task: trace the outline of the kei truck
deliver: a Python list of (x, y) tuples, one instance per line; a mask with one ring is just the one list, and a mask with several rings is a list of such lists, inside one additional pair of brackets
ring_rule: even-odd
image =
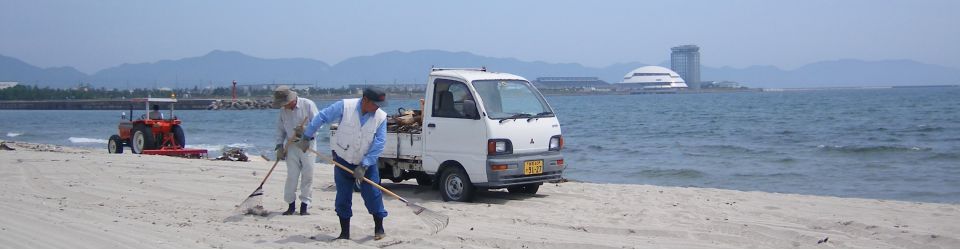
[[(424, 98), (420, 100), (420, 110), (397, 109), (397, 114), (388, 116), (385, 148), (378, 161), (381, 178), (397, 182), (414, 179), (421, 185), (439, 188), (444, 201), (471, 201), (478, 189), (507, 189), (510, 193), (535, 194), (544, 182), (560, 181), (565, 165), (561, 151), (564, 143), (559, 122), (552, 108), (537, 88), (523, 77), (506, 73), (490, 72), (483, 68), (477, 69), (431, 68)], [(331, 137), (331, 148), (339, 144)], [(331, 135), (336, 133), (336, 127), (331, 125)]]

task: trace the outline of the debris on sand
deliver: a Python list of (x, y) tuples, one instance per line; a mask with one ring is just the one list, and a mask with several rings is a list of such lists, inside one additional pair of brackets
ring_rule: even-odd
[(25, 142), (19, 142), (7, 141), (3, 143), (8, 145), (9, 148), (12, 144), (11, 150), (14, 147), (21, 149), (25, 149), (29, 151), (48, 152), (54, 152), (77, 153), (84, 153), (89, 151), (79, 149), (67, 148), (63, 148), (62, 146), (46, 144), (31, 143)]
[(827, 237), (823, 239), (818, 241), (817, 244), (827, 243), (827, 242), (829, 239), (829, 237)]
[(232, 161), (245, 161), (243, 162), (250, 161), (242, 148), (232, 147), (225, 147), (222, 151), (222, 155), (214, 159), (217, 160)]
[(270, 214), (269, 213), (262, 205), (257, 205), (246, 210), (244, 214), (252, 215), (256, 215), (265, 217)]
[(6, 142), (0, 142), (0, 150), (4, 150), (9, 151), (15, 150), (15, 149), (7, 145)]

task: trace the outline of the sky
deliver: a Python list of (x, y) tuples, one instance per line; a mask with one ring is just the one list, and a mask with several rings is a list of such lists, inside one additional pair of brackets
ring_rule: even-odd
[(371, 55), (384, 52), (433, 49), (552, 63), (578, 63), (592, 67), (603, 67), (618, 63), (636, 62), (658, 64), (669, 60), (670, 48), (681, 44), (695, 44), (701, 47), (701, 61), (704, 66), (741, 68), (756, 65), (768, 65), (789, 69), (824, 60), (855, 59), (872, 61), (905, 59), (960, 69), (960, 1), (864, 1), (856, 0), (834, 1), (806, 0), (798, 1), (503, 1), (88, 1), (0, 0), (0, 55), (11, 56), (40, 67), (70, 66), (88, 74), (125, 63), (140, 63), (200, 56), (214, 50), (231, 50), (262, 58), (311, 58), (334, 64), (351, 57)]

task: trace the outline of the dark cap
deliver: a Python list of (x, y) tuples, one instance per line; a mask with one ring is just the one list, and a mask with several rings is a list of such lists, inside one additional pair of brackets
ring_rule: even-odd
[(374, 102), (378, 107), (383, 108), (387, 105), (385, 92), (379, 89), (375, 88), (366, 88), (363, 92), (363, 97), (370, 101)]

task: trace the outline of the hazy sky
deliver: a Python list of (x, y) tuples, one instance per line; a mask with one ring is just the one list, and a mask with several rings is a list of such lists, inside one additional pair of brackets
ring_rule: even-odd
[(396, 50), (403, 51), (430, 49), (471, 52), (479, 55), (558, 63), (574, 62), (596, 67), (625, 62), (659, 63), (669, 59), (670, 47), (682, 44), (700, 45), (703, 65), (742, 67), (753, 65), (772, 65), (786, 69), (792, 69), (811, 62), (849, 58), (868, 60), (907, 59), (960, 69), (960, 1), (543, 1), (127, 1), (20, 1), (0, 0), (0, 54), (15, 57), (40, 67), (71, 66), (88, 73), (125, 63), (138, 63), (198, 56), (215, 49), (233, 50), (264, 58), (300, 57), (317, 59), (333, 64), (350, 57)]

